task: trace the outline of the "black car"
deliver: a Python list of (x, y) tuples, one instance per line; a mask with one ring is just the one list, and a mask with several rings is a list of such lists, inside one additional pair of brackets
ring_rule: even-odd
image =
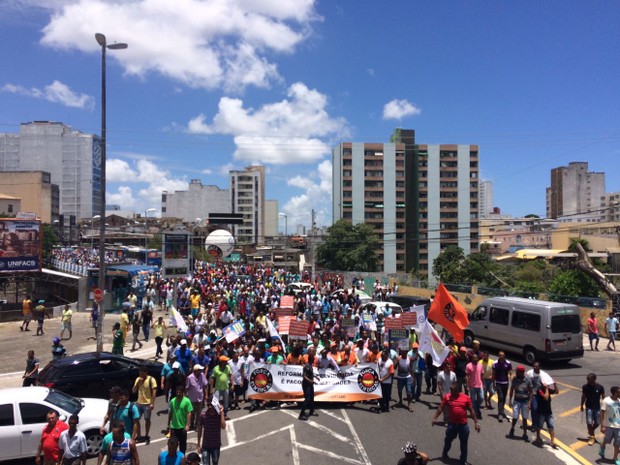
[(106, 352), (99, 353), (89, 352), (68, 357), (58, 360), (51, 361), (39, 374), (37, 378), (38, 385), (56, 389), (77, 397), (88, 397), (109, 398), (110, 387), (117, 386), (131, 391), (134, 381), (138, 377), (140, 365), (146, 365), (150, 376), (154, 376), (159, 386), (159, 381), (163, 364), (159, 362), (139, 359), (134, 359)]

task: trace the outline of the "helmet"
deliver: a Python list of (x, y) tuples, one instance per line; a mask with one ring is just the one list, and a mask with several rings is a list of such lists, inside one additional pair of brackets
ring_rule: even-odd
[(53, 343), (56, 344), (60, 343), (60, 338), (57, 336), (53, 338)]

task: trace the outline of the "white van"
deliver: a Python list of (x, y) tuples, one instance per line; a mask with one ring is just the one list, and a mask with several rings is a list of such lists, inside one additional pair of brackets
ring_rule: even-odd
[(522, 355), (529, 365), (538, 360), (560, 360), (565, 361), (583, 356), (584, 352), (579, 308), (576, 305), (513, 297), (496, 297), (484, 300), (469, 316), (469, 325), (465, 331), (464, 343), (470, 347), (474, 339), (480, 341), (481, 345)]

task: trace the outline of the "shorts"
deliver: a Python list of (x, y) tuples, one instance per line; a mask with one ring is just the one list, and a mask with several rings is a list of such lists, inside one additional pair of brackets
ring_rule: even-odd
[(589, 341), (598, 340), (599, 340), (599, 334), (597, 333), (589, 333)]
[(30, 322), (32, 319), (32, 313), (29, 313), (23, 316), (23, 321), (26, 322)]
[(620, 447), (620, 428), (606, 427), (605, 436), (605, 440), (604, 438), (605, 443), (611, 443), (615, 447)]
[(61, 323), (61, 331), (68, 330), (66, 331), (72, 332), (72, 323), (70, 322), (64, 322), (66, 323)]
[(587, 408), (586, 411), (586, 421), (588, 425), (596, 427), (600, 424), (600, 409), (591, 409)]
[(139, 412), (141, 418), (143, 416), (146, 421), (150, 421), (151, 417), (151, 411), (150, 404), (139, 404), (137, 403), (135, 404)]
[(520, 414), (524, 420), (527, 420), (529, 415), (529, 405), (527, 400), (524, 401), (520, 400), (515, 400), (513, 404), (512, 420), (519, 419)]
[(409, 378), (397, 378), (397, 386), (398, 392), (402, 392), (403, 386), (406, 390), (406, 393), (408, 397), (412, 397), (413, 387), (413, 381), (411, 377), (407, 377)]
[(244, 390), (243, 386), (239, 385), (235, 385), (233, 390), (234, 394), (234, 395), (238, 397), (243, 396), (244, 392)]
[(550, 431), (554, 429), (554, 422), (553, 415), (551, 414), (545, 415), (547, 414), (540, 414), (539, 417), (538, 424), (538, 428), (541, 429), (546, 422), (547, 428)]
[(616, 333), (615, 331), (611, 332), (610, 330), (609, 335), (609, 340), (611, 341), (615, 341), (616, 339)]

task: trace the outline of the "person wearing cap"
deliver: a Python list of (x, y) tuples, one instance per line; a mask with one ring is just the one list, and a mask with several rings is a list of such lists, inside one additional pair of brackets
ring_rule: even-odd
[(426, 364), (424, 359), (419, 352), (419, 344), (415, 341), (412, 345), (412, 349), (408, 352), (408, 356), (410, 365), (410, 369), (412, 376), (412, 395), (414, 403), (420, 401), (422, 389), (423, 376), (426, 369)]
[(171, 366), (172, 372), (167, 376), (165, 388), (166, 396), (167, 401), (174, 397), (177, 387), (185, 387), (186, 377), (182, 372), (180, 363), (178, 361), (174, 361)]
[(230, 388), (233, 384), (232, 375), (232, 371), (229, 365), (228, 366), (229, 357), (221, 355), (218, 360), (218, 365), (214, 367), (210, 376), (211, 387), (212, 391), (217, 391), (219, 396), (220, 403), (223, 408), (225, 420), (229, 420), (227, 414), (229, 406), (229, 392)]
[[(136, 405), (139, 412), (139, 418), (144, 417), (145, 423), (145, 434), (144, 438), (147, 444), (150, 444), (151, 413), (154, 408), (157, 392), (157, 383), (155, 379), (148, 374), (148, 369), (146, 365), (141, 365), (139, 375), (136, 379), (132, 390), (134, 394), (137, 393), (138, 397)], [(137, 437), (140, 438), (140, 425), (138, 419), (138, 430)]]
[(118, 403), (119, 403), (120, 393), (122, 389), (120, 386), (114, 386), (109, 390), (110, 394), (110, 399), (108, 400), (108, 404), (106, 414), (104, 417), (102, 426), (100, 428), (100, 434), (103, 435), (105, 434), (105, 427), (108, 422), (113, 418), (114, 412)]
[(181, 339), (179, 348), (175, 352), (176, 361), (181, 364), (181, 369), (184, 375), (188, 375), (190, 372), (190, 366), (192, 359), (193, 355), (191, 351), (188, 347), (187, 339)]
[(52, 355), (52, 360), (60, 360), (64, 357), (66, 356), (66, 349), (61, 343), (61, 339), (57, 336), (53, 338), (53, 344), (51, 349)]
[(199, 415), (202, 409), (205, 397), (208, 396), (209, 384), (204, 372), (205, 367), (197, 363), (193, 367), (192, 373), (187, 377), (185, 386), (186, 390), (186, 394), (192, 404), (193, 409), (190, 421), (190, 428), (196, 430), (198, 427)]
[(279, 346), (275, 345), (268, 350), (272, 354), (266, 358), (265, 363), (268, 364), (283, 364), (284, 362), (284, 357), (280, 354), (280, 350)]
[(472, 361), (472, 359), (473, 355), (477, 355), (479, 362), (482, 358), (482, 352), (480, 348), (480, 343), (477, 339), (472, 342), (472, 347), (467, 351), (467, 355), (470, 362)]
[(426, 465), (429, 460), (429, 456), (425, 453), (421, 451), (418, 451), (416, 446), (413, 442), (408, 442), (401, 448), (404, 453), (404, 457), (398, 460), (397, 465)]
[(377, 413), (385, 412), (389, 412), (390, 406), (393, 376), (394, 376), (394, 366), (393, 362), (389, 357), (389, 350), (383, 350), (378, 362), (379, 382), (381, 383), (382, 393), (382, 398), (379, 402), (379, 408)]
[(432, 427), (436, 424), (438, 416), (447, 409), (448, 411), (448, 421), (446, 430), (442, 455), (442, 461), (445, 463), (449, 457), (448, 453), (454, 440), (458, 435), (460, 444), (460, 465), (467, 465), (468, 449), (468, 440), (470, 431), (468, 423), (467, 413), (469, 412), (474, 422), (476, 431), (480, 433), (480, 426), (472, 404), (471, 398), (467, 395), (461, 392), (461, 388), (459, 382), (454, 382), (450, 388), (450, 393), (443, 397), (442, 401), (432, 420)]
[(508, 398), (508, 403), (513, 409), (512, 422), (508, 437), (513, 438), (515, 426), (520, 415), (523, 423), (523, 441), (529, 442), (527, 431), (527, 423), (533, 390), (531, 381), (525, 377), (525, 366), (519, 365), (516, 370), (516, 376), (511, 380)]
[(219, 404), (214, 404), (213, 397), (209, 397), (205, 409), (201, 412), (197, 435), (197, 450), (202, 454), (202, 461), (204, 465), (218, 465), (220, 454), (220, 450), (222, 442), (221, 437), (221, 431), (226, 428), (226, 422), (223, 410)]

